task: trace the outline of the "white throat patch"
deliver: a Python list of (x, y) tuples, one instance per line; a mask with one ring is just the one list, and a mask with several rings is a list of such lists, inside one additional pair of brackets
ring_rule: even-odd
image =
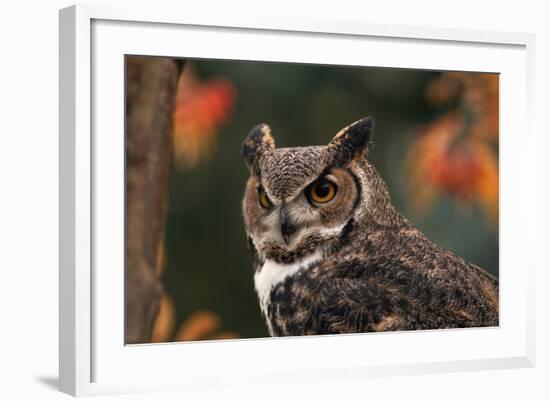
[(272, 336), (274, 335), (268, 315), (268, 310), (269, 296), (273, 288), (284, 281), (288, 277), (293, 275), (302, 269), (306, 269), (320, 260), (323, 253), (319, 250), (311, 254), (290, 264), (281, 264), (267, 259), (260, 270), (254, 276), (255, 289), (258, 296), (261, 310), (266, 320), (269, 331)]

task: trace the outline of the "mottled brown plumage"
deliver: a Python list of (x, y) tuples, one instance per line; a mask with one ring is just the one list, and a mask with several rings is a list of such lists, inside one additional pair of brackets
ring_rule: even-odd
[[(368, 146), (373, 126), (372, 118), (365, 118), (344, 129), (326, 146), (277, 149), (266, 124), (256, 127), (244, 142), (242, 151), (251, 173), (243, 202), (244, 221), (254, 261), (254, 275), (261, 308), (271, 334), (275, 336), (491, 326), (498, 326), (498, 281), (482, 269), (435, 245), (395, 209), (384, 181), (367, 159)], [(324, 196), (332, 185), (336, 193), (329, 201), (316, 202), (318, 193)], [(257, 200), (263, 191), (269, 200), (267, 207)]]

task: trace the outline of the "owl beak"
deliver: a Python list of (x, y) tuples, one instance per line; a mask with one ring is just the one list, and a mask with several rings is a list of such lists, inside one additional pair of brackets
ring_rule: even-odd
[(290, 241), (290, 237), (296, 232), (296, 227), (292, 224), (291, 224), (289, 215), (284, 207), (280, 210), (279, 217), (279, 222), (282, 236), (284, 240), (286, 245), (288, 245)]

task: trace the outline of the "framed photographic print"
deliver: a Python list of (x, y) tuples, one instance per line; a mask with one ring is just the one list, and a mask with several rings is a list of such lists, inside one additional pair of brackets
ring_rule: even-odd
[(531, 129), (534, 41), (532, 35), (268, 18), (232, 18), (75, 5), (60, 12), (60, 213), (60, 388), (73, 395), (203, 388), (263, 383), (533, 366), (534, 362), (534, 299), (532, 247), (534, 220), (534, 134)]

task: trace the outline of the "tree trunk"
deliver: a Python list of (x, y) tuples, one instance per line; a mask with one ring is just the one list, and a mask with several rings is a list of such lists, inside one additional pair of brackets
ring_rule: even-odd
[(126, 223), (125, 286), (125, 343), (146, 343), (150, 341), (152, 325), (158, 312), (162, 290), (162, 286), (157, 271), (162, 247), (168, 192), (168, 184), (172, 160), (173, 136), (173, 118), (178, 80), (183, 64), (169, 58), (126, 56)]

